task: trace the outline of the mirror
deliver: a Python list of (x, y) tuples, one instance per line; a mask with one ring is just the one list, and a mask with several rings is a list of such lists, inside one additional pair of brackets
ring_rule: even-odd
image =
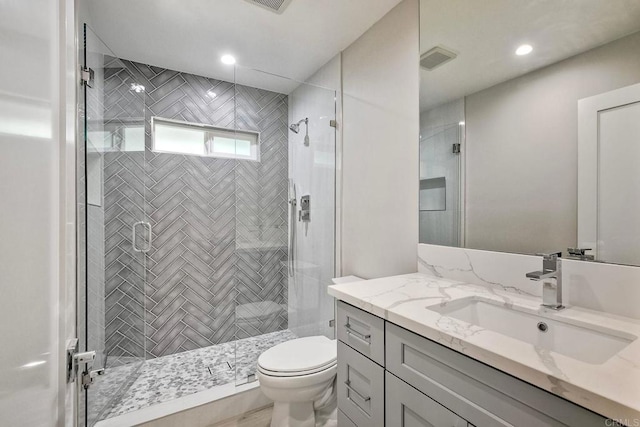
[(420, 203), (419, 242), (424, 243), (527, 254), (561, 250), (567, 256), (569, 247), (589, 250), (574, 252), (573, 257), (640, 266), (640, 2), (633, 0), (484, 0), (420, 0)]

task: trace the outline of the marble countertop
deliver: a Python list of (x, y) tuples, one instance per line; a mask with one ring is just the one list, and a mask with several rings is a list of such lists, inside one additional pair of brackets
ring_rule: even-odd
[(541, 315), (570, 323), (578, 323), (600, 331), (604, 328), (620, 331), (621, 335), (640, 337), (640, 321), (595, 311), (572, 307), (557, 312), (540, 307), (541, 299), (524, 294), (430, 276), (420, 273), (410, 274), (329, 286), (329, 294), (334, 297), (489, 365), (600, 414), (615, 419), (640, 420), (640, 339), (636, 339), (621, 351), (601, 364), (592, 364), (534, 346), (525, 342), (428, 310), (428, 306), (449, 304), (462, 298), (472, 297), (510, 307), (516, 305)]

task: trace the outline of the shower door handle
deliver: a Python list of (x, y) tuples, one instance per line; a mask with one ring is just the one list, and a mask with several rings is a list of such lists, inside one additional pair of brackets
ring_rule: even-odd
[(148, 235), (147, 240), (147, 246), (142, 251), (143, 253), (147, 253), (151, 248), (152, 244), (152, 228), (150, 223), (148, 222), (143, 222), (143, 225), (147, 230)]
[[(132, 247), (135, 252), (146, 253), (151, 249), (152, 241), (152, 229), (150, 223), (144, 221), (135, 222), (132, 226)], [(136, 242), (136, 227), (139, 225), (143, 225), (146, 230), (148, 234), (146, 247), (142, 248), (138, 248)]]

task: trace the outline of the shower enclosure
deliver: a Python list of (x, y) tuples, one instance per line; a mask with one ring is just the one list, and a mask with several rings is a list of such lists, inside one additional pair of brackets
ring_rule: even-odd
[[(335, 185), (335, 91), (238, 66), (230, 67), (228, 75), (214, 79), (119, 58), (85, 25), (83, 58), (83, 94), (80, 105), (81, 145), (78, 154), (78, 233), (79, 333), (81, 350), (95, 350), (94, 383), (80, 394), (80, 425), (88, 425), (225, 385), (235, 386), (254, 382), (257, 355), (275, 344), (297, 337), (322, 334), (332, 338), (333, 304), (325, 289), (334, 275)], [(302, 118), (309, 118), (296, 134), (288, 128)]]
[(464, 245), (464, 146), (465, 136), (464, 99), (460, 99), (420, 113), (420, 176), (419, 209), (419, 242), (440, 245), (460, 247)]

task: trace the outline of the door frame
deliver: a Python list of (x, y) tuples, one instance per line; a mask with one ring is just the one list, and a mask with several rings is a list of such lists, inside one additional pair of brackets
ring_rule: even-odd
[(598, 219), (598, 173), (599, 163), (598, 159), (599, 145), (599, 116), (600, 112), (626, 105), (640, 102), (640, 84), (635, 84), (590, 97), (578, 100), (578, 224), (577, 232), (578, 236), (578, 248), (592, 248), (598, 260), (598, 233), (597, 229)]

